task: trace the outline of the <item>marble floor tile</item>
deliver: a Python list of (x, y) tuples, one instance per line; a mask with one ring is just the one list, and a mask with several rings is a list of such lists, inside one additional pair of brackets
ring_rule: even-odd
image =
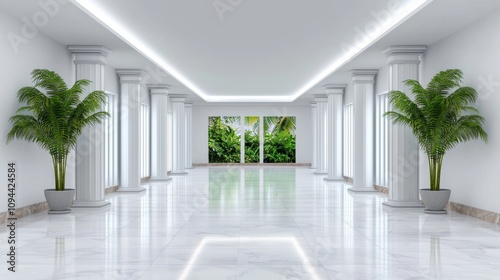
[[(139, 193), (111, 193), (105, 197), (112, 204), (102, 208), (78, 208), (66, 215), (52, 215), (42, 212), (18, 219), (16, 235), (17, 253), (16, 273), (9, 272), (5, 261), (0, 262), (0, 279), (85, 279), (130, 279), (134, 280), (167, 279), (201, 279), (205, 280), (234, 279), (305, 279), (309, 280), (338, 279), (397, 279), (466, 279), (500, 279), (500, 225), (495, 225), (450, 211), (447, 215), (427, 215), (420, 209), (396, 209), (383, 206), (386, 195), (378, 193), (353, 193), (348, 190), (349, 184), (338, 182), (326, 182), (309, 168), (241, 167), (200, 167), (192, 169), (185, 176), (173, 176), (172, 181), (143, 184), (147, 191)], [(7, 257), (8, 249), (6, 228), (0, 224), (0, 255)]]

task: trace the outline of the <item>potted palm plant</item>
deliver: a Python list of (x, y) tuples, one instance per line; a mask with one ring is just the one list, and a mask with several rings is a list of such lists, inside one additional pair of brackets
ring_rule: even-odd
[(75, 189), (65, 189), (66, 169), (69, 152), (76, 147), (77, 139), (81, 134), (84, 127), (101, 123), (109, 114), (100, 110), (107, 100), (104, 91), (94, 91), (90, 93), (81, 101), (81, 96), (84, 88), (91, 83), (87, 80), (79, 80), (69, 89), (62, 78), (54, 72), (44, 69), (36, 69), (31, 72), (34, 87), (22, 87), (17, 94), (20, 103), (26, 103), (10, 119), (12, 127), (7, 136), (7, 143), (16, 138), (36, 143), (42, 148), (48, 151), (52, 159), (55, 181), (55, 188), (45, 190), (45, 196), (50, 209), (49, 213), (69, 213), (75, 194)]
[(482, 127), (484, 119), (472, 105), (477, 100), (477, 91), (470, 87), (460, 87), (463, 74), (460, 69), (448, 69), (435, 75), (425, 89), (417, 80), (405, 80), (405, 85), (410, 88), (415, 98), (411, 98), (401, 91), (390, 91), (388, 98), (394, 110), (384, 113), (394, 124), (407, 126), (411, 128), (421, 148), (427, 155), (430, 174), (430, 189), (420, 189), (420, 195), (425, 207), (425, 213), (446, 213), (446, 208), (450, 195), (450, 189), (441, 189), (440, 182), (443, 159), (447, 151), (453, 148), (459, 143), (475, 139), (480, 139), (487, 142), (487, 134)]

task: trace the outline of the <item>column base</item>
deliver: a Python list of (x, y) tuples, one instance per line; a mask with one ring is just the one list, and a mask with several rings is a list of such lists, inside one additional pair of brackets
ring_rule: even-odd
[(311, 166), (308, 168), (312, 169), (316, 169), (316, 167), (315, 166)]
[(183, 171), (172, 171), (168, 174), (171, 175), (184, 175), (188, 173), (189, 172)]
[(360, 188), (352, 187), (347, 189), (349, 190), (347, 191), (358, 192), (378, 192), (377, 190), (372, 187), (373, 188)]
[(111, 203), (105, 200), (93, 201), (78, 201), (74, 200), (72, 205), (71, 208), (98, 208), (106, 206), (111, 204)]
[(187, 167), (184, 168), (186, 169), (193, 169), (195, 167), (191, 166), (187, 166)]
[(328, 174), (328, 171), (316, 170), (316, 171), (312, 173), (319, 175), (323, 175)]
[(390, 200), (383, 203), (382, 204), (389, 207), (394, 208), (424, 208), (424, 204), (423, 206), (419, 201), (398, 201)]
[(145, 188), (141, 187), (134, 188), (126, 187), (124, 188), (120, 188), (115, 192), (141, 192), (146, 190)]
[(169, 177), (153, 177), (148, 180), (149, 181), (154, 181), (152, 182), (161, 181), (169, 181), (173, 179)]
[(341, 177), (335, 177), (327, 176), (329, 177), (325, 177), (324, 180), (327, 181), (335, 181), (339, 182), (341, 181), (345, 181), (345, 179)]

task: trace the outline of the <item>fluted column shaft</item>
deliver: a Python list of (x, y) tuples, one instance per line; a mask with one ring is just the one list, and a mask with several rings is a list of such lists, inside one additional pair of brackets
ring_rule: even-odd
[[(383, 204), (393, 207), (422, 207), (419, 198), (419, 182), (418, 177), (419, 167), (419, 150), (418, 143), (410, 128), (404, 126), (391, 124), (389, 128), (389, 194), (388, 201)], [(426, 46), (395, 46), (387, 48), (384, 52), (388, 58), (390, 73), (390, 90), (399, 90), (411, 96), (411, 90), (403, 84), (406, 79), (413, 79), (418, 80), (419, 74), (420, 55), (425, 51)], [(392, 110), (392, 106), (388, 109)]]
[(185, 114), (185, 97), (173, 96), (171, 98), (172, 106), (173, 128), (173, 165), (172, 169), (171, 174), (186, 174), (185, 167), (185, 149), (186, 145), (185, 140), (186, 133), (185, 132), (186, 127), (185, 122), (186, 121)]
[(376, 191), (373, 186), (374, 184), (374, 110), (374, 86), (377, 70), (352, 70), (352, 79), (354, 95), (354, 109), (353, 124), (354, 128), (353, 161), (354, 165), (353, 172), (353, 187), (348, 190), (360, 192), (372, 192)]
[(186, 153), (185, 158), (185, 164), (187, 169), (193, 168), (192, 165), (192, 114), (193, 104), (191, 103), (185, 103), (186, 130), (185, 131), (186, 135), (185, 142), (186, 146), (185, 149)]
[[(76, 150), (76, 196), (72, 207), (101, 207), (110, 204), (105, 198), (105, 153), (104, 124), (85, 127), (77, 141)], [(76, 66), (76, 80), (86, 79), (92, 82), (85, 90), (82, 98), (85, 98), (92, 91), (105, 89), (104, 84), (105, 62), (110, 50), (103, 46), (68, 46), (68, 50), (74, 55), (74, 62)]]
[(327, 132), (327, 160), (328, 176), (324, 179), (328, 181), (343, 181), (342, 166), (342, 162), (343, 152), (342, 147), (343, 123), (343, 97), (346, 85), (327, 85), (328, 107)]
[(155, 181), (166, 181), (171, 179), (168, 175), (168, 169), (167, 165), (168, 161), (168, 144), (167, 146), (168, 138), (168, 95), (169, 85), (148, 85), (151, 97), (151, 176), (150, 180)]
[(312, 152), (311, 169), (315, 169), (317, 164), (317, 158), (316, 160), (317, 153), (316, 148), (317, 150), (316, 144), (317, 146), (316, 140), (317, 134), (316, 129), (316, 114), (317, 106), (315, 102), (311, 102), (311, 117), (312, 137)]
[(133, 70), (117, 70), (120, 80), (120, 161), (120, 186), (117, 191), (135, 192), (145, 190), (141, 185), (141, 94), (142, 70), (131, 69)]
[(327, 149), (326, 145), (327, 139), (327, 129), (326, 125), (327, 117), (327, 103), (328, 99), (325, 97), (315, 97), (316, 105), (316, 169), (315, 174), (327, 174)]

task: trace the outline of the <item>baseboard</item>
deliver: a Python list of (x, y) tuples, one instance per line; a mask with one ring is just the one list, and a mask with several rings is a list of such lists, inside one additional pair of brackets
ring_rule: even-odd
[[(491, 223), (495, 224), (500, 225), (500, 213), (497, 213), (486, 210), (481, 209), (450, 201), (445, 209), (452, 211), (468, 216), (482, 220)], [(381, 193), (388, 194), (388, 188), (382, 186), (374, 185), (374, 188)]]
[[(22, 207), (16, 209), (16, 218), (20, 218), (24, 217), (44, 211), (48, 211), (49, 209), (46, 201), (42, 202), (41, 202)], [(7, 223), (8, 213), (7, 211), (5, 212), (0, 212), (0, 224)], [(117, 185), (115, 186), (107, 187), (105, 190), (105, 194), (109, 194), (115, 192), (120, 187)]]
[(477, 208), (450, 201), (448, 204), (448, 210), (454, 211), (459, 213), (491, 223), (495, 224), (500, 225), (500, 213), (497, 213)]
[[(49, 209), (46, 201), (43, 202), (41, 202), (22, 207), (16, 209), (15, 214), (15, 218), (20, 218), (28, 216), (32, 214), (38, 213), (43, 211), (47, 211)], [(5, 212), (0, 212), (0, 224), (7, 223), (8, 213), (7, 211)]]

